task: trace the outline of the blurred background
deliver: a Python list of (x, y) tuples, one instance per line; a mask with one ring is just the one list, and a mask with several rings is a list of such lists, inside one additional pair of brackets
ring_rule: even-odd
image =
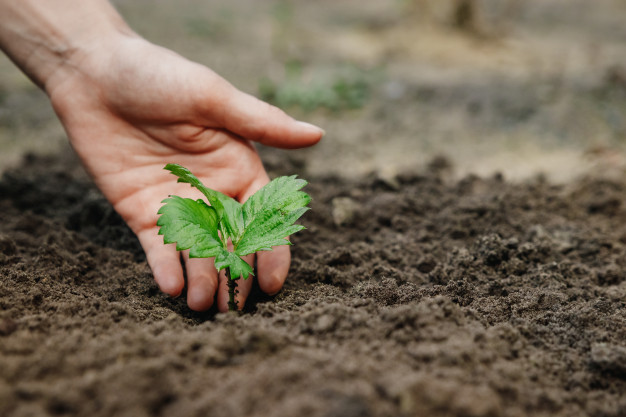
[[(283, 108), (293, 116), (322, 126), (328, 134), (318, 147), (289, 154), (302, 163), (303, 175), (335, 174), (350, 177), (372, 174), (392, 177), (397, 172), (422, 169), (437, 156), (445, 156), (456, 178), (470, 173), (488, 175), (501, 171), (508, 179), (521, 180), (540, 175), (559, 183), (592, 171), (624, 173), (626, 159), (626, 0), (269, 0), (265, 1), (233, 0), (126, 0), (113, 2), (134, 29), (148, 39), (212, 68), (239, 88)], [(0, 171), (16, 163), (24, 152), (54, 153), (69, 146), (44, 94), (28, 81), (5, 56), (0, 56)]]

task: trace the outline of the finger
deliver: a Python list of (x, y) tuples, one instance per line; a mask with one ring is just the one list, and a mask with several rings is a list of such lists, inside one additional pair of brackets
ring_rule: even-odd
[[(237, 293), (234, 299), (238, 302), (237, 306), (240, 311), (244, 306), (252, 287), (253, 276), (251, 275), (246, 279), (241, 278), (236, 280), (237, 286)], [(228, 303), (229, 299), (227, 279), (226, 277), (225, 270), (221, 270), (219, 276), (219, 286), (217, 296), (218, 309), (222, 312), (228, 311)], [(242, 257), (249, 265), (253, 266), (255, 258), (253, 254)]]
[(176, 250), (175, 245), (164, 245), (162, 237), (158, 235), (158, 229), (155, 227), (140, 231), (137, 236), (146, 255), (148, 263), (152, 271), (154, 278), (162, 292), (166, 293), (173, 297), (179, 296), (182, 292), (184, 285), (183, 271), (180, 261), (180, 255)]
[(188, 251), (185, 250), (184, 257), (187, 275), (188, 288), (187, 291), (187, 304), (192, 310), (199, 311), (204, 311), (209, 309), (213, 304), (218, 284), (217, 272), (215, 266), (213, 258), (189, 258)]
[[(203, 112), (210, 122), (217, 122), (218, 126), (210, 127), (222, 127), (246, 139), (258, 142), (268, 146), (283, 148), (300, 148), (314, 145), (323, 137), (324, 131), (320, 128), (311, 124), (295, 120), (278, 108), (240, 91), (222, 79), (218, 82), (213, 79), (213, 85), (206, 93), (207, 100), (204, 104)], [(218, 83), (220, 88), (215, 88)]]
[(257, 253), (257, 278), (260, 289), (264, 292), (270, 295), (278, 293), (282, 287), (288, 274), (291, 258), (291, 252), (289, 246), (275, 246), (272, 251)]

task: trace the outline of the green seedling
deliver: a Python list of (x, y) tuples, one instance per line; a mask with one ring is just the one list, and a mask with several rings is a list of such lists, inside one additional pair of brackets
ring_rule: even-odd
[[(284, 176), (275, 179), (254, 194), (243, 204), (219, 192), (206, 187), (188, 169), (176, 164), (168, 164), (164, 168), (178, 177), (178, 182), (190, 184), (204, 194), (209, 204), (201, 199), (195, 200), (172, 195), (161, 202), (165, 204), (158, 210), (159, 218), (156, 225), (160, 227), (159, 235), (163, 235), (165, 244), (175, 243), (177, 250), (189, 250), (189, 258), (215, 258), (215, 266), (218, 272), (225, 268), (229, 291), (229, 299), (228, 306), (230, 311), (237, 311), (236, 292), (237, 280), (241, 278), (246, 279), (253, 274), (253, 268), (241, 257), (259, 251), (269, 251), (275, 246), (292, 244), (286, 239), (290, 235), (305, 228), (294, 223), (307, 211), (311, 196), (300, 190), (308, 183), (293, 176)], [(233, 245), (229, 251), (229, 242)]]
[(300, 107), (303, 111), (308, 112), (323, 108), (335, 112), (358, 109), (366, 105), (376, 84), (380, 81), (381, 75), (380, 70), (365, 70), (353, 67), (341, 67), (326, 73), (318, 71), (312, 74), (305, 74), (301, 62), (291, 60), (285, 63), (285, 77), (282, 81), (277, 82), (269, 78), (261, 78), (258, 85), (260, 98), (274, 104), (281, 108), (286, 109), (296, 107)]

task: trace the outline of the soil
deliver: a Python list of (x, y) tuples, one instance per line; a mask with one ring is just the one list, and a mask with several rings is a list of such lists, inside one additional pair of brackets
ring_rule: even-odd
[[(272, 299), (255, 290), (244, 315), (190, 312), (183, 296), (172, 300), (158, 291), (137, 241), (79, 167), (69, 150), (48, 157), (27, 156), (21, 168), (3, 174), (0, 186), (0, 416), (73, 415), (108, 416), (323, 416), (327, 417), (410, 416), (625, 416), (626, 406), (626, 180), (586, 179), (557, 187), (540, 178), (516, 185), (501, 177), (451, 179), (449, 161), (435, 158), (426, 170), (351, 180), (329, 176), (309, 177), (313, 209), (302, 219), (308, 230), (294, 236), (292, 269), (284, 290)], [(272, 176), (301, 170), (303, 162), (285, 154), (262, 150)]]
[(339, 81), (365, 83), (362, 108), (307, 110), (297, 105), (284, 109), (296, 117), (323, 126), (328, 134), (317, 147), (293, 152), (260, 149), (271, 176), (296, 173), (309, 179), (314, 208), (301, 220), (308, 229), (294, 236), (292, 271), (282, 292), (269, 298), (255, 288), (243, 315), (191, 312), (183, 296), (172, 300), (158, 291), (138, 242), (81, 169), (47, 100), (5, 57), (0, 56), (0, 204), (0, 416), (309, 416), (332, 417), (417, 416), (450, 417), (513, 416), (626, 416), (626, 50), (623, 0), (596, 0), (592, 9), (585, 0), (477, 0), (477, 14), (464, 23), (450, 19), (455, 0), (309, 2), (305, 0), (236, 0), (153, 2), (113, 1), (132, 27), (146, 38), (213, 69), (242, 90), (258, 96), (267, 80), (285, 91), (294, 83), (289, 70), (297, 62), (301, 72), (296, 86), (315, 98)]

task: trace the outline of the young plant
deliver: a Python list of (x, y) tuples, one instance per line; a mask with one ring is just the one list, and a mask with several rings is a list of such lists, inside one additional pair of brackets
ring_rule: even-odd
[[(237, 280), (241, 278), (246, 279), (253, 274), (253, 268), (244, 261), (241, 257), (259, 251), (269, 251), (275, 246), (292, 244), (285, 238), (305, 228), (294, 223), (308, 210), (309, 195), (300, 190), (308, 183), (293, 176), (284, 176), (275, 179), (254, 194), (243, 204), (219, 192), (206, 187), (187, 169), (177, 164), (168, 164), (164, 168), (178, 177), (178, 182), (187, 183), (201, 191), (207, 199), (209, 204), (201, 199), (195, 200), (172, 195), (161, 202), (165, 204), (158, 210), (159, 218), (156, 225), (160, 227), (159, 235), (163, 235), (165, 244), (176, 243), (176, 250), (189, 250), (189, 258), (215, 257), (215, 266), (218, 272), (225, 268), (229, 291), (228, 307), (231, 312), (237, 310), (236, 292)], [(228, 241), (232, 244), (232, 251), (229, 251)]]

